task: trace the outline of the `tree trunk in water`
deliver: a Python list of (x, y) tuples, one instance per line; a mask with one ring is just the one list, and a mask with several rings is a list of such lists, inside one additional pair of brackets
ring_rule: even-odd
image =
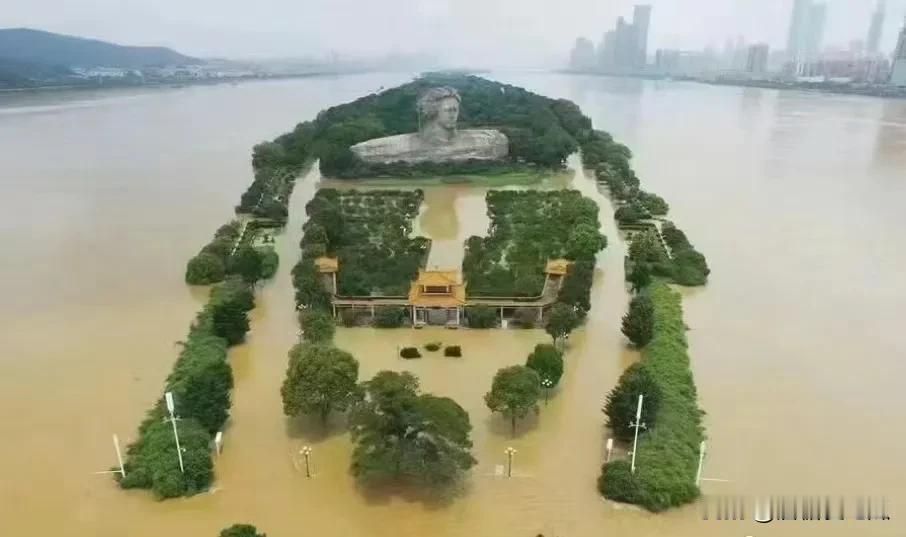
[(327, 427), (330, 412), (330, 408), (329, 406), (325, 406), (321, 408), (320, 415), (323, 427)]
[(514, 414), (511, 418), (511, 433), (512, 437), (515, 437), (516, 429), (516, 417)]

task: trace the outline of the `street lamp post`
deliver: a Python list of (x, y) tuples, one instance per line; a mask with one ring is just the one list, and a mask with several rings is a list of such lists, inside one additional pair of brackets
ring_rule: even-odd
[(311, 478), (310, 462), (310, 458), (312, 451), (311, 447), (306, 445), (300, 450), (300, 454), (302, 454), (305, 460), (305, 464), (306, 476), (307, 478)]
[(513, 457), (517, 452), (516, 448), (510, 447), (505, 448), (505, 453), (508, 457), (508, 461), (507, 476), (508, 478), (512, 477), (512, 465)]
[(541, 385), (545, 390), (545, 405), (548, 403), (550, 391), (554, 384), (552, 380), (548, 378), (543, 378), (541, 381)]
[(631, 473), (634, 473), (637, 448), (638, 436), (640, 427), (643, 429), (647, 426), (641, 422), (641, 416), (643, 401), (643, 395), (640, 393), (638, 400), (637, 412), (634, 421), (630, 423), (630, 427), (635, 428), (632, 454)]
[(178, 418), (175, 415), (175, 405), (172, 393), (168, 391), (165, 394), (166, 405), (170, 416), (169, 420), (172, 424), (174, 436), (178, 457), (180, 469), (183, 474), (184, 472), (184, 465), (182, 456), (182, 452), (179, 440), (177, 426), (176, 422)]

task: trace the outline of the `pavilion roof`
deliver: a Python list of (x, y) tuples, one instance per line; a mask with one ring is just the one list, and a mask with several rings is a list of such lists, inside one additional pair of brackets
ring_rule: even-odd
[(545, 273), (553, 275), (563, 275), (567, 274), (569, 266), (573, 263), (566, 259), (552, 259), (547, 262), (545, 269)]
[(320, 273), (333, 273), (338, 272), (339, 267), (339, 263), (337, 258), (333, 257), (322, 256), (315, 259), (314, 262), (316, 267)]

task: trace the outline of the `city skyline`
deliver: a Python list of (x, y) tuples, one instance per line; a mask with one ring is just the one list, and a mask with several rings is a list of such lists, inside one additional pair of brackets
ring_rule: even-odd
[[(123, 3), (112, 0), (79, 0), (62, 5), (56, 0), (37, 0), (14, 4), (4, 11), (0, 27), (29, 27), (132, 45), (165, 45), (192, 56), (241, 58), (325, 56), (335, 52), (348, 55), (433, 54), (449, 63), (536, 65), (557, 61), (581, 34), (597, 44), (618, 16), (632, 13), (633, 0), (615, 0), (604, 3), (587, 0), (565, 0), (555, 3), (538, 0), (500, 0), (491, 2), (475, 0), (388, 0), (378, 3), (365, 3), (355, 0), (313, 0), (303, 5), (285, 0), (263, 0), (253, 6), (201, 0), (187, 4), (171, 0)], [(709, 45), (719, 49), (727, 38), (743, 35), (750, 42), (765, 42), (775, 51), (786, 47), (792, 0), (648, 0), (653, 9), (648, 47), (649, 59), (658, 48), (700, 50)], [(827, 0), (828, 7), (825, 40), (826, 45), (845, 47), (852, 40), (866, 40), (875, 7), (873, 0)], [(888, 0), (880, 41), (881, 52), (892, 52), (906, 6), (906, 0)]]

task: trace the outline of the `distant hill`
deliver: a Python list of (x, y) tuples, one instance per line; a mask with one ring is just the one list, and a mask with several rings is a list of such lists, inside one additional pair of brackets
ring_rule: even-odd
[(88, 39), (23, 28), (0, 29), (0, 59), (23, 64), (34, 64), (48, 66), (81, 67), (110, 67), (132, 69), (155, 66), (172, 65), (191, 65), (204, 64), (203, 60), (183, 55), (164, 47), (123, 46), (92, 39)]

